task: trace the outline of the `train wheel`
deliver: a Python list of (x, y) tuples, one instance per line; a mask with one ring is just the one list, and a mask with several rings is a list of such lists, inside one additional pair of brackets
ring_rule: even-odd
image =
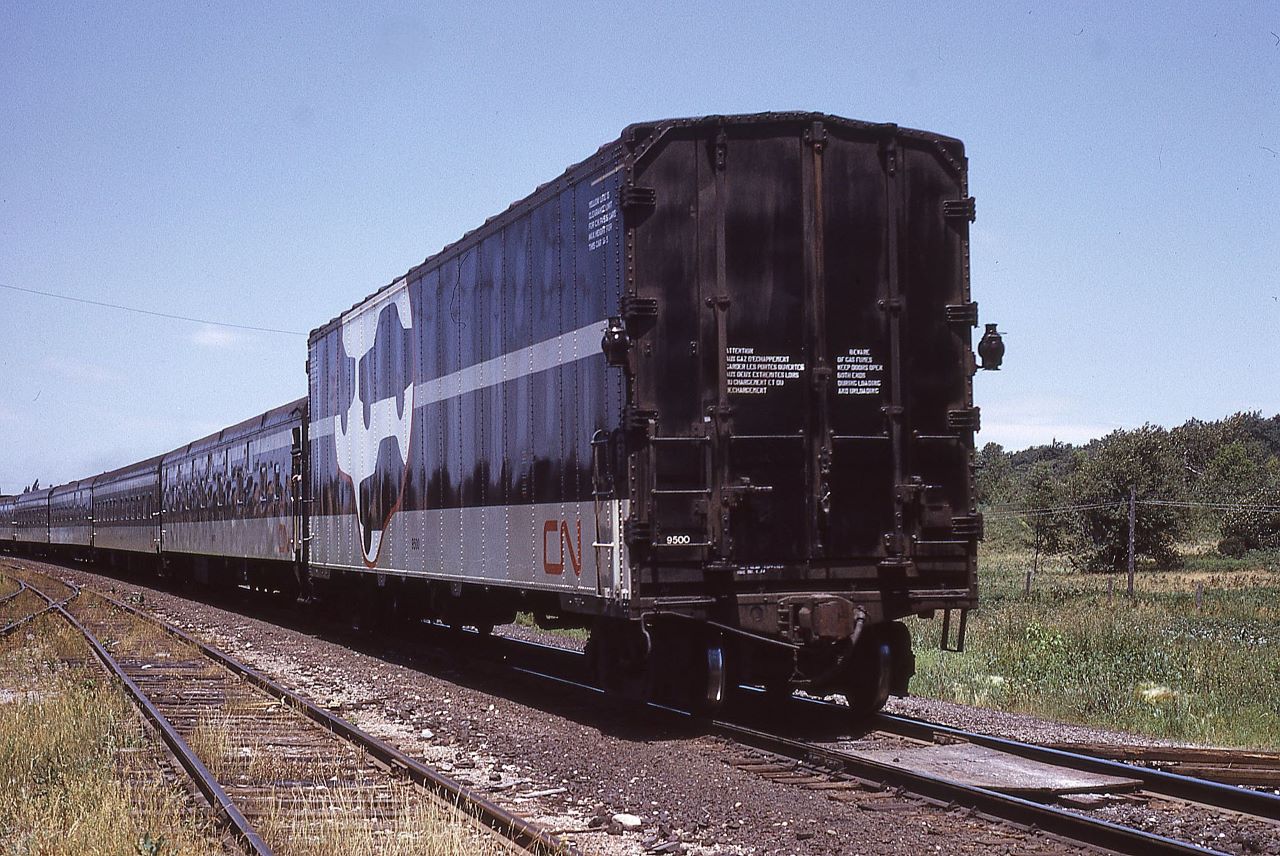
[(723, 704), (728, 688), (728, 671), (726, 663), (724, 646), (719, 638), (711, 640), (706, 649), (705, 676), (701, 709), (707, 712), (718, 710)]
[(876, 634), (862, 642), (854, 653), (848, 666), (846, 694), (851, 711), (855, 718), (864, 719), (876, 713), (883, 707), (889, 696), (893, 675), (892, 647), (888, 639)]
[(730, 689), (736, 682), (730, 680), (731, 662), (727, 647), (718, 634), (709, 633), (686, 622), (669, 622), (652, 626), (653, 651), (647, 664), (648, 689), (647, 696), (650, 701), (703, 715), (711, 714), (722, 706)]

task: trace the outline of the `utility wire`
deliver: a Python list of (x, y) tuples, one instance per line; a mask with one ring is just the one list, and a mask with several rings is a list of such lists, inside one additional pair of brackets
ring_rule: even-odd
[(0, 283), (0, 288), (90, 305), (168, 319), (250, 331), (298, 336), (307, 336), (305, 332), (223, 322), (155, 311), (78, 297)]
[(1146, 505), (1165, 506), (1187, 508), (1199, 508), (1219, 510), (1247, 510), (1270, 511), (1280, 511), (1280, 506), (1243, 503), (1216, 503), (1186, 502), (1162, 500), (1137, 500), (1137, 504)]
[(1028, 509), (992, 509), (983, 514), (987, 517), (1012, 516), (1029, 516), (1062, 513), (1074, 511), (1089, 510), (1112, 507), (1120, 505), (1120, 501), (1113, 502), (1058, 506)]
[[(1111, 502), (1024, 509), (992, 509), (984, 512), (984, 517), (991, 519), (1041, 516), (1068, 513), (1078, 511), (1123, 507), (1127, 505), (1127, 500), (1119, 500)], [(1280, 512), (1280, 506), (1260, 504), (1236, 503), (1213, 503), (1149, 499), (1138, 499), (1135, 504), (1196, 509)]]

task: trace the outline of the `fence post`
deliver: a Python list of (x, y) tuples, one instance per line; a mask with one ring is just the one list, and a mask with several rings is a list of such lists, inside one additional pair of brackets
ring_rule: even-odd
[(1203, 609), (1203, 604), (1204, 586), (1203, 582), (1197, 582), (1195, 592), (1195, 603), (1197, 612), (1201, 612)]
[(1135, 548), (1136, 500), (1136, 486), (1131, 486), (1130, 490), (1128, 510), (1128, 596), (1130, 600), (1134, 600)]

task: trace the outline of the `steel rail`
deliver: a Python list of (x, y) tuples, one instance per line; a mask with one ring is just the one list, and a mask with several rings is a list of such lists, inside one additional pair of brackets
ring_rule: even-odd
[(60, 601), (55, 602), (38, 589), (29, 585), (23, 581), (19, 581), (22, 586), (22, 590), (30, 591), (45, 601), (46, 605), (35, 612), (0, 628), (0, 638), (5, 637), (42, 616), (53, 611), (59, 606), (63, 606), (78, 596), (79, 592), (75, 587), (62, 583), (72, 590), (72, 594)]
[[(989, 815), (1076, 841), (1123, 853), (1146, 854), (1220, 854), (1215, 850), (1128, 827), (985, 788), (971, 786), (855, 756), (828, 747), (758, 731), (736, 723), (711, 720), (710, 727), (738, 741), (786, 757), (823, 766), (869, 782), (897, 787), (939, 803), (968, 806)], [(138, 610), (100, 593), (102, 598), (185, 641), (277, 697), (283, 697), (315, 721), (328, 725), (332, 721), (342, 724), (333, 729), (340, 734), (363, 732), (279, 686), (253, 669)], [(412, 776), (419, 764), (367, 734), (372, 755)], [(546, 658), (552, 653), (577, 659), (582, 656), (578, 651), (504, 637), (502, 647), (535, 649)], [(1099, 759), (1091, 759), (1120, 767), (1094, 768), (1095, 772), (1119, 773), (1135, 778), (1146, 772), (1195, 782), (1199, 780)], [(516, 671), (597, 692), (599, 688), (536, 670), (509, 664)], [(964, 731), (916, 720), (916, 725), (946, 731), (963, 740)], [(428, 778), (420, 783), (441, 779), (468, 793), (467, 788), (425, 767)], [(648, 705), (656, 711), (688, 719), (689, 714), (659, 705)], [(817, 700), (797, 699), (804, 703), (834, 709), (838, 706)], [(577, 853), (559, 841), (558, 848), (548, 852)], [(1240, 790), (1216, 783), (1203, 783), (1230, 791)], [(973, 736), (994, 741), (1003, 740), (983, 735)], [(1023, 744), (1049, 753), (1057, 751)], [(390, 754), (378, 755), (377, 746)], [(480, 803), (492, 805), (481, 796)], [(1063, 761), (1050, 761), (1068, 767)]]
[[(1223, 854), (1219, 851), (989, 789), (965, 784), (865, 758), (817, 744), (760, 731), (735, 722), (712, 719), (707, 722), (713, 730), (740, 743), (751, 745), (772, 753), (843, 773), (870, 783), (901, 788), (919, 796), (949, 805), (962, 805), (1023, 826), (1121, 853), (1136, 854)], [(593, 686), (545, 672), (510, 664), (516, 671), (586, 692), (603, 692)], [(696, 719), (695, 714), (648, 702), (645, 706), (654, 714), (680, 718), (683, 722)], [(532, 642), (533, 649), (545, 654), (550, 646)], [(529, 643), (513, 640), (507, 644), (515, 648)]]
[(880, 713), (875, 720), (877, 727), (903, 736), (932, 741), (935, 735), (943, 735), (1025, 758), (1079, 770), (1139, 779), (1145, 789), (1151, 792), (1280, 822), (1280, 795), (1240, 787), (1067, 750), (1036, 745), (1016, 740), (978, 733), (904, 716)]
[(204, 656), (218, 663), (274, 697), (288, 703), (308, 718), (341, 737), (359, 746), (388, 768), (399, 771), (409, 779), (437, 797), (457, 808), (526, 851), (543, 856), (581, 856), (581, 851), (526, 819), (507, 810), (467, 786), (425, 765), (396, 748), (275, 682), (262, 673), (174, 627), (138, 609), (99, 592), (93, 592), (96, 596), (147, 622), (200, 651)]
[(1076, 841), (1127, 854), (1222, 854), (1218, 851), (988, 789), (940, 778), (811, 743), (771, 734), (717, 719), (711, 723), (717, 731), (738, 741), (777, 754), (842, 772), (863, 780), (902, 788), (915, 794), (947, 804), (968, 806), (984, 813)]
[(139, 708), (157, 729), (165, 743), (212, 807), (248, 851), (259, 856), (271, 856), (272, 851), (227, 794), (214, 776), (195, 754), (175, 728), (130, 677), (96, 637), (65, 608), (65, 603), (56, 603), (36, 587), (30, 588), (47, 602), (50, 610), (55, 610), (72, 626), (79, 631), (101, 663), (128, 691)]
[(1273, 792), (1280, 788), (1280, 752), (1229, 747), (1205, 747), (1182, 745), (1140, 745), (1105, 743), (1054, 742), (1045, 744), (1049, 747), (1115, 761), (1119, 761), (1230, 785), (1262, 788)]
[(0, 628), (0, 638), (5, 637), (53, 610), (53, 606), (46, 606), (39, 609), (35, 612), (22, 618), (16, 620)]
[(1, 596), (0, 597), (0, 604), (5, 603), (20, 595), (27, 587), (26, 583), (19, 579), (13, 580), (18, 583), (18, 588), (14, 591)]

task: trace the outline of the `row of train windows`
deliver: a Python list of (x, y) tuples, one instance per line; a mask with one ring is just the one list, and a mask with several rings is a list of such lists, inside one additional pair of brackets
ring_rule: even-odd
[(148, 493), (130, 496), (108, 497), (96, 503), (96, 510), (95, 519), (104, 522), (139, 521), (150, 521), (152, 514), (152, 498)]
[(92, 516), (92, 508), (87, 504), (77, 505), (50, 507), (50, 520), (52, 525), (73, 525), (87, 523)]
[(147, 520), (151, 518), (153, 507), (151, 495), (128, 496), (101, 498), (94, 505), (92, 511), (88, 505), (51, 507), (41, 506), (30, 506), (16, 511), (16, 521), (23, 525), (44, 525), (47, 512), (50, 525), (73, 525), (87, 523), (91, 518), (101, 522)]
[(173, 511), (191, 511), (231, 506), (240, 507), (252, 504), (263, 506), (275, 503), (285, 498), (286, 492), (280, 465), (276, 463), (270, 469), (264, 464), (260, 465), (256, 478), (235, 467), (230, 477), (216, 472), (211, 478), (207, 473), (194, 480), (181, 480), (176, 483), (171, 480), (164, 490), (164, 508)]

